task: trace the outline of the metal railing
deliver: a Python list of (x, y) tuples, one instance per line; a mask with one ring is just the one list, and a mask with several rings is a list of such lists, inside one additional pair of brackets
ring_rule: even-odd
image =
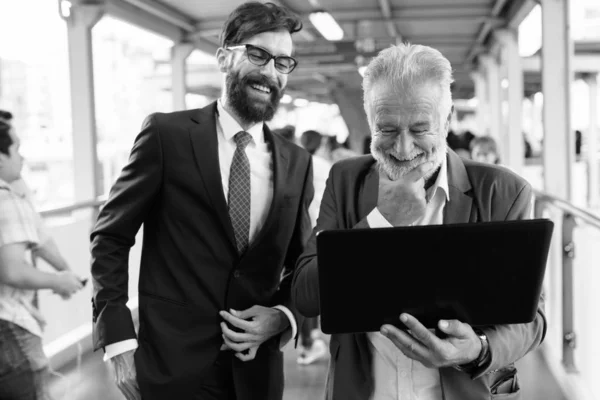
[(579, 208), (564, 200), (549, 194), (535, 190), (535, 197), (534, 214), (535, 218), (543, 218), (544, 211), (550, 206), (555, 208), (562, 212), (562, 230), (561, 234), (562, 264), (562, 353), (563, 358), (562, 362), (566, 372), (571, 373), (577, 372), (575, 361), (576, 335), (574, 325), (574, 279), (573, 268), (576, 255), (573, 234), (575, 228), (580, 222), (600, 230), (600, 219), (599, 217)]
[(101, 196), (96, 199), (79, 202), (64, 206), (44, 209), (40, 210), (40, 215), (44, 218), (54, 217), (61, 216), (77, 211), (91, 208), (97, 210), (103, 205), (107, 198), (107, 196)]

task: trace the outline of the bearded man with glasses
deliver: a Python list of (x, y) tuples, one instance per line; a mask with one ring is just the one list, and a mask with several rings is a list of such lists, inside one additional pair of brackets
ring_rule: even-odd
[[(153, 114), (147, 118), (131, 152), (130, 161), (113, 187), (92, 234), (92, 251), (94, 347), (105, 351), (105, 358), (113, 365), (117, 384), (127, 399), (280, 400), (283, 395), (283, 358), (280, 348), (296, 336), (301, 321), (290, 299), (291, 280), (296, 261), (303, 250), (311, 230), (308, 208), (313, 196), (311, 159), (308, 153), (270, 131), (265, 122), (272, 119), (286, 86), (288, 76), (298, 64), (292, 56), (292, 35), (303, 27), (300, 20), (285, 9), (270, 3), (249, 2), (237, 7), (225, 23), (216, 57), (223, 79), (223, 93), (219, 100), (202, 109)], [(142, 223), (144, 234), (139, 282), (139, 331), (137, 335), (126, 303), (128, 298), (128, 254)]]

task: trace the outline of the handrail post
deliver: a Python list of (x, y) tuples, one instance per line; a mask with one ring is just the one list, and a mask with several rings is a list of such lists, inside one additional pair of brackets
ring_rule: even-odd
[(576, 335), (574, 329), (574, 320), (573, 313), (574, 309), (573, 276), (573, 263), (575, 256), (575, 246), (573, 240), (573, 233), (576, 223), (574, 216), (569, 213), (564, 213), (562, 227), (562, 243), (563, 247), (562, 266), (562, 305), (563, 351), (563, 364), (567, 372), (572, 373), (577, 372), (574, 359), (574, 355), (576, 344)]
[(534, 217), (535, 219), (539, 219), (543, 218), (543, 214), (545, 209), (545, 206), (544, 201), (536, 197), (534, 197)]

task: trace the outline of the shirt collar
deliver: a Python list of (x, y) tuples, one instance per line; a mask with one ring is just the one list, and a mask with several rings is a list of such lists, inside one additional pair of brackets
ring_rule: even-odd
[(1, 179), (0, 180), (0, 189), (9, 189), (7, 190), (12, 191), (12, 189), (10, 185), (5, 181)]
[(449, 192), (447, 170), (447, 157), (445, 157), (441, 165), (440, 170), (436, 179), (434, 183), (427, 191), (427, 200), (431, 201), (435, 195), (438, 189), (443, 191), (445, 195), (446, 200), (448, 201), (450, 200), (449, 196)]
[[(219, 122), (226, 141), (232, 140), (236, 133), (244, 130), (236, 120), (223, 106), (220, 99), (217, 102), (218, 123)], [(262, 143), (264, 142), (264, 134), (263, 129), (264, 123), (260, 122), (252, 126), (245, 131), (251, 135), (255, 144)]]

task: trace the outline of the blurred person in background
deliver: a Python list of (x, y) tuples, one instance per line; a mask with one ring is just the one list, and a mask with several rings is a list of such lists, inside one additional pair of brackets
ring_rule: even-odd
[[(231, 13), (224, 24), (216, 57), (223, 82), (222, 97), (204, 108), (149, 115), (133, 145), (129, 163), (124, 168), (98, 218), (91, 237), (93, 293), (94, 350), (103, 349), (115, 372), (115, 381), (127, 399), (282, 400), (284, 380), (282, 347), (297, 335), (297, 327), (302, 322), (291, 302), (290, 290), (294, 267), (312, 230), (308, 210), (313, 197), (311, 156), (304, 150), (270, 131), (265, 122), (272, 120), (294, 67), (292, 34), (302, 29), (302, 19), (274, 3), (244, 2)], [(137, 335), (127, 303), (129, 251), (142, 224), (144, 228), (138, 290), (140, 327)]]
[(347, 158), (359, 156), (360, 154), (350, 149), (349, 146), (348, 139), (343, 143), (339, 143), (336, 136), (329, 136), (327, 142), (329, 157), (331, 162), (334, 163)]
[[(309, 208), (309, 212), (312, 226), (315, 228), (322, 197), (331, 166), (331, 162), (315, 154), (322, 146), (324, 142), (323, 137), (320, 133), (314, 130), (308, 130), (303, 133), (300, 139), (301, 145), (312, 155), (313, 169), (313, 184), (315, 192), (313, 200)], [(307, 365), (315, 362), (323, 358), (327, 355), (327, 348), (326, 344), (322, 338), (322, 334), (319, 328), (319, 321), (317, 317), (305, 319), (300, 331), (300, 349), (297, 363), (301, 365)]]
[(490, 136), (479, 136), (481, 137), (476, 137), (470, 142), (471, 152), (471, 159), (479, 162), (491, 164), (500, 164), (500, 158), (497, 146), (495, 139)]
[(292, 125), (287, 125), (283, 127), (278, 129), (273, 129), (273, 133), (277, 134), (289, 141), (293, 143), (296, 143), (295, 131), (295, 127)]
[[(50, 398), (48, 390), (48, 378), (49, 364), (42, 347), (42, 332), (46, 322), (36, 304), (35, 296), (38, 289), (50, 289), (67, 299), (83, 287), (84, 282), (71, 271), (54, 244), (41, 227), (41, 219), (26, 196), (13, 190), (11, 184), (19, 179), (24, 159), (19, 153), (19, 140), (10, 125), (0, 121), (0, 399), (16, 400), (35, 399), (46, 400)], [(36, 269), (34, 257), (40, 257), (49, 263), (57, 272), (44, 272)]]

